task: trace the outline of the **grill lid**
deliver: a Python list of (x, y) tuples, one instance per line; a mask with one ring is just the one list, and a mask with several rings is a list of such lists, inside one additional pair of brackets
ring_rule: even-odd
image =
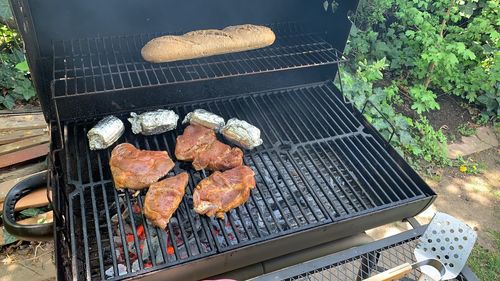
[[(160, 0), (138, 1), (134, 0), (80, 1), (52, 0), (41, 1), (27, 0), (11, 0), (15, 17), (26, 45), (27, 56), (37, 92), (47, 119), (55, 120), (57, 111), (62, 119), (77, 119), (153, 106), (144, 100), (140, 89), (155, 87), (150, 97), (154, 99), (166, 92), (178, 94), (157, 100), (163, 105), (183, 100), (204, 99), (218, 95), (218, 89), (228, 89), (229, 84), (245, 85), (246, 77), (273, 72), (279, 73), (257, 87), (247, 86), (246, 91), (263, 90), (306, 83), (324, 81), (326, 77), (333, 78), (337, 72), (338, 52), (344, 49), (351, 24), (347, 13), (355, 11), (358, 1), (257, 0), (253, 1), (195, 0), (188, 1)], [(279, 36), (274, 46), (255, 51), (219, 56), (203, 59), (161, 64), (148, 64), (139, 57), (140, 49), (145, 41), (155, 36), (166, 34), (176, 34), (199, 29), (216, 28), (245, 23), (251, 23), (271, 26)], [(319, 71), (310, 73), (297, 71), (293, 78), (281, 79), (283, 72), (306, 68), (317, 68), (327, 65)], [(86, 112), (78, 112), (74, 106), (84, 101)], [(188, 89), (197, 89), (195, 94)]]

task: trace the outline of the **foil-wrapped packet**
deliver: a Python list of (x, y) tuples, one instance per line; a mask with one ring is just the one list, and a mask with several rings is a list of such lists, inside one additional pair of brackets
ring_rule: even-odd
[(132, 133), (136, 134), (151, 135), (160, 134), (172, 130), (176, 128), (179, 117), (174, 111), (170, 110), (164, 110), (160, 109), (155, 111), (147, 112), (140, 114), (139, 115), (133, 112), (129, 115), (132, 117), (127, 119), (131, 124)]
[(261, 133), (259, 129), (245, 121), (234, 118), (227, 121), (227, 123), (221, 130), (222, 135), (227, 139), (232, 142), (246, 149), (252, 149), (262, 144), (263, 142), (260, 136)]
[(104, 118), (97, 123), (92, 129), (88, 131), (87, 135), (89, 142), (89, 146), (91, 150), (96, 150), (108, 148), (110, 146), (121, 137), (125, 129), (123, 122), (115, 116), (110, 115)]
[(225, 124), (224, 119), (220, 116), (210, 112), (203, 109), (197, 109), (192, 112), (188, 113), (183, 120), (182, 124), (186, 124), (186, 123), (198, 125), (206, 127), (214, 130), (218, 133)]

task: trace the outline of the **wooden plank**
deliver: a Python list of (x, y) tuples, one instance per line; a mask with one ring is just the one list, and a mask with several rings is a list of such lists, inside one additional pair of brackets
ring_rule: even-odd
[(49, 151), (49, 146), (47, 142), (46, 144), (42, 144), (32, 147), (23, 150), (10, 153), (0, 156), (0, 168), (7, 167), (11, 165), (40, 157), (46, 155)]
[(21, 108), (17, 108), (9, 110), (8, 109), (2, 110), (0, 110), (0, 115), (19, 115), (34, 114), (38, 114), (42, 113), (42, 111), (40, 107), (36, 106), (28, 106)]
[[(46, 187), (41, 187), (31, 192), (27, 195), (23, 197), (17, 202), (15, 207), (15, 211), (20, 211), (29, 208), (33, 208), (47, 206), (49, 203), (47, 196), (47, 192)], [(3, 210), (3, 203), (4, 202), (0, 203), (0, 209)]]
[(31, 164), (20, 166), (19, 165), (12, 169), (0, 172), (0, 187), (2, 186), (4, 182), (15, 180), (21, 177), (22, 177), (36, 173), (47, 169), (47, 162), (45, 161), (41, 161), (43, 162), (39, 162)]
[(14, 115), (16, 116), (4, 115), (0, 116), (0, 131), (8, 131), (14, 128), (18, 130), (39, 129), (43, 129), (48, 127), (42, 114), (27, 114), (25, 115)]
[(23, 177), (5, 182), (1, 184), (0, 185), (0, 203), (4, 202), (5, 198), (7, 194), (13, 186), (28, 176), (23, 176)]
[[(4, 202), (5, 197), (12, 187), (19, 182), (28, 177), (32, 175), (33, 174), (27, 174), (29, 175), (24, 175), (19, 177), (12, 180), (7, 181), (0, 183), (0, 203), (3, 202)], [(44, 167), (46, 170), (46, 165)]]
[(46, 220), (42, 223), (48, 223), (53, 222), (53, 211), (50, 211), (37, 215), (36, 216), (24, 219), (17, 222), (19, 224), (25, 225), (34, 224), (38, 224), (38, 221), (42, 219)]
[(44, 135), (48, 135), (48, 129), (42, 129), (20, 130), (16, 130), (14, 127), (13, 130), (4, 131), (0, 131), (0, 145), (11, 143), (17, 141), (36, 136)]
[(0, 156), (3, 155), (14, 152), (18, 151), (31, 147), (41, 144), (50, 142), (49, 141), (49, 136), (47, 135), (39, 135), (41, 136), (37, 136), (29, 138), (19, 141), (3, 145), (0, 145)]

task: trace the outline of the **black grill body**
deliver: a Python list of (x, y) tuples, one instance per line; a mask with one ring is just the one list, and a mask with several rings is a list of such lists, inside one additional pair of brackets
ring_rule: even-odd
[[(418, 214), (433, 202), (436, 195), (351, 104), (331, 81), (337, 73), (350, 26), (348, 15), (355, 12), (357, 1), (200, 1), (84, 1), (13, 1), (13, 9), (27, 47), (29, 63), (52, 135), (49, 185), (53, 190), (55, 218), (56, 260), (60, 279), (113, 279), (134, 278), (157, 279), (201, 279), (354, 234), (370, 228)], [(156, 108), (174, 109), (181, 117), (194, 109), (203, 108), (228, 118), (235, 117), (248, 121), (261, 129), (264, 145), (246, 153), (243, 161), (255, 171), (257, 184), (247, 204), (229, 212), (224, 221), (196, 215), (192, 210), (192, 191), (199, 181), (209, 175), (205, 172), (194, 172), (188, 164), (178, 162), (170, 175), (189, 170), (190, 179), (185, 198), (165, 231), (152, 227), (143, 216), (142, 208), (145, 190), (135, 196), (128, 191), (118, 191), (114, 188), (108, 163), (112, 148), (100, 151), (89, 151), (86, 134), (101, 116), (113, 114), (123, 119), (128, 129), (117, 143), (129, 142), (142, 149), (165, 150), (174, 158), (175, 139), (184, 128), (156, 136), (132, 135), (126, 117), (131, 110), (139, 112)], [(240, 23), (267, 24), (277, 33), (277, 40), (272, 46), (258, 50), (171, 63), (151, 64), (142, 61), (139, 51), (143, 44), (155, 36), (205, 28), (217, 28)]]

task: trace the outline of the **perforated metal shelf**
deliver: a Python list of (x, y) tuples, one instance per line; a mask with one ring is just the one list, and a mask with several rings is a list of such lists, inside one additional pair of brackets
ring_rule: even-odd
[[(426, 226), (421, 226), (411, 230), (397, 234), (384, 239), (312, 260), (273, 272), (251, 279), (253, 281), (276, 280), (285, 280), (289, 281), (296, 280), (326, 281), (335, 280), (353, 280), (360, 281), (374, 275), (407, 262), (411, 263), (415, 262), (413, 251), (417, 244), (418, 239), (425, 230)], [(474, 273), (466, 266), (462, 271), (462, 273), (453, 280), (460, 281), (479, 281)], [(400, 280), (408, 281), (420, 280), (421, 272), (417, 269), (412, 271)]]

